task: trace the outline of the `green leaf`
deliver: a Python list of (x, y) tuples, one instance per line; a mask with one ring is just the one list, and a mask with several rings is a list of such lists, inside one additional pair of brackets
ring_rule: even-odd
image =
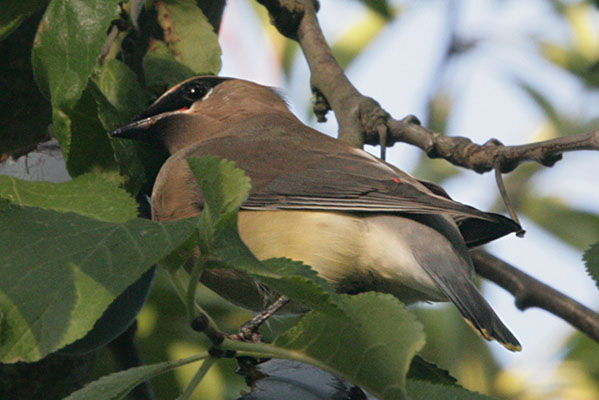
[(187, 161), (195, 177), (202, 189), (202, 194), (209, 209), (211, 214), (215, 218), (220, 218), (237, 211), (243, 202), (247, 199), (251, 186), (250, 180), (245, 174), (243, 170), (236, 168), (235, 163), (215, 156), (201, 157), (203, 158), (191, 157)]
[(435, 383), (450, 385), (454, 385), (457, 383), (457, 379), (450, 375), (448, 371), (445, 370), (417, 355), (412, 360), (407, 376), (410, 380), (422, 380)]
[(137, 204), (133, 198), (123, 190), (117, 187), (103, 176), (94, 174), (84, 174), (71, 181), (62, 183), (54, 183), (39, 181), (26, 181), (7, 176), (0, 176), (0, 197), (6, 198), (16, 205), (38, 207), (63, 212), (71, 211), (87, 217), (109, 222), (123, 222), (135, 218), (137, 214)]
[(569, 206), (561, 199), (552, 197), (538, 197), (531, 194), (520, 204), (520, 209), (522, 213), (539, 225), (565, 242), (581, 250), (588, 248), (589, 245), (599, 240), (599, 216), (589, 212), (574, 209)]
[(337, 293), (329, 286), (327, 282), (308, 266), (300, 262), (282, 258), (270, 259), (262, 261), (258, 261), (241, 239), (236, 229), (236, 222), (233, 222), (229, 229), (221, 229), (217, 231), (216, 239), (212, 245), (211, 253), (224, 263), (226, 267), (243, 272), (256, 279), (279, 294), (270, 293), (270, 297), (277, 297), (280, 293), (309, 308), (326, 313), (340, 313), (343, 308), (343, 303)]
[(62, 1), (54, 0), (49, 5), (39, 26), (33, 46), (32, 61), (35, 78), (42, 92), (51, 99), (53, 111), (54, 132), (61, 146), (69, 173), (74, 177), (95, 168), (106, 169), (114, 169), (115, 165), (112, 151), (104, 130), (98, 121), (95, 104), (90, 94), (81, 99), (87, 86), (89, 78), (101, 53), (111, 21), (117, 18), (119, 13), (118, 0), (76, 0)]
[(68, 110), (73, 108), (86, 87), (88, 79), (91, 74), (102, 49), (107, 36), (107, 31), (111, 21), (118, 18), (120, 0), (75, 0), (61, 1), (53, 0), (49, 5), (40, 24), (33, 46), (33, 51), (32, 55), (35, 77), (42, 91), (50, 97), (54, 106), (64, 110)]
[(129, 67), (120, 61), (115, 59), (108, 59), (102, 66), (97, 73), (92, 78), (97, 87), (109, 103), (116, 111), (121, 119), (112, 121), (102, 121), (107, 130), (112, 130), (127, 122), (146, 107), (150, 100), (149, 96), (139, 83), (135, 74)]
[(599, 242), (595, 242), (597, 243), (592, 244), (588, 250), (584, 254), (583, 259), (585, 262), (586, 269), (588, 273), (592, 278), (595, 282), (596, 285), (599, 289)]
[(186, 263), (189, 258), (192, 257), (195, 250), (197, 246), (198, 240), (197, 234), (193, 234), (185, 241), (174, 251), (166, 257), (162, 259), (160, 263), (160, 267), (168, 271), (172, 271), (173, 272), (177, 270)]
[(516, 78), (515, 83), (523, 89), (537, 106), (542, 110), (550, 123), (543, 135), (547, 138), (550, 136), (565, 136), (578, 134), (581, 132), (596, 130), (596, 120), (585, 121), (578, 117), (574, 117), (561, 112), (552, 103), (551, 98), (527, 83)]
[(430, 383), (430, 382), (414, 380), (408, 380), (407, 385), (408, 392), (412, 400), (445, 400), (449, 399), (454, 400), (491, 400), (492, 398), (478, 393), (472, 392), (458, 386), (452, 386)]
[(292, 40), (285, 40), (282, 55), (281, 65), (287, 79), (291, 79), (291, 75), (293, 64), (295, 57), (298, 53), (299, 45), (296, 41)]
[(342, 36), (331, 48), (334, 56), (342, 68), (347, 68), (351, 63), (378, 35), (388, 23), (388, 19), (372, 11), (368, 11), (364, 16), (363, 20), (359, 22), (346, 32)]
[(277, 318), (270, 319), (268, 324), (264, 324), (260, 327), (259, 331), (263, 338), (264, 342), (269, 343), (273, 342), (276, 337), (282, 334), (289, 329), (296, 325), (304, 315), (299, 313), (280, 314)]
[[(0, 136), (0, 158), (5, 154), (9, 154), (16, 158), (31, 151), (39, 143), (49, 138), (48, 127), (51, 121), (51, 107), (47, 100), (42, 96), (35, 82), (32, 78), (31, 55), (31, 44), (42, 14), (38, 13), (33, 17), (28, 19), (10, 36), (10, 40), (0, 41), (0, 52), (3, 56), (3, 67), (0, 76), (0, 121), (2, 121), (2, 132)], [(9, 7), (22, 3), (16, 0), (3, 3)]]
[(426, 180), (440, 184), (444, 181), (461, 173), (462, 171), (449, 163), (445, 160), (439, 159), (432, 159), (427, 156), (422, 154), (417, 165), (411, 173), (421, 179)]
[(155, 3), (159, 23), (162, 27), (164, 32), (164, 38), (175, 59), (183, 64), (199, 75), (216, 75), (221, 67), (221, 50), (218, 42), (218, 38), (211, 25), (194, 0), (165, 0)]
[(521, 80), (516, 79), (516, 83), (522, 88), (541, 109), (553, 124), (557, 126), (561, 126), (562, 119), (559, 113), (546, 97), (539, 91), (529, 84)]
[(338, 295), (328, 284), (324, 279), (318, 276), (317, 272), (312, 269), (308, 266), (300, 262), (284, 258), (277, 258), (262, 261), (262, 265), (266, 266), (267, 273), (256, 271), (251, 271), (251, 275), (268, 286), (292, 299), (296, 300), (310, 309), (328, 313), (333, 313), (338, 312), (343, 309), (343, 303)]
[[(96, 74), (92, 78), (97, 90), (92, 91), (97, 104), (98, 116), (105, 130), (109, 132), (127, 123), (137, 114), (142, 111), (149, 102), (149, 96), (139, 83), (134, 72), (121, 62), (111, 58), (105, 62)], [(113, 138), (110, 143), (114, 152), (114, 156), (118, 164), (120, 174), (125, 178), (125, 187), (131, 194), (136, 195), (143, 184), (150, 180), (147, 176), (145, 163), (149, 160), (164, 161), (157, 157), (143, 157), (139, 154), (144, 151), (144, 145), (127, 139)]]
[(371, 292), (354, 296), (342, 295), (349, 318), (311, 311), (297, 325), (286, 332), (275, 341), (274, 345), (292, 351), (295, 359), (309, 363), (350, 381), (382, 399), (406, 399), (407, 395), (405, 387), (406, 377), (412, 358), (424, 346), (424, 335), (422, 326), (403, 304), (391, 295)]
[(590, 89), (599, 87), (599, 42), (596, 31), (596, 10), (592, 6), (592, 2), (574, 2), (552, 1), (555, 11), (560, 14), (560, 18), (568, 27), (568, 42), (561, 41), (557, 44), (540, 40), (539, 43), (542, 54), (549, 61), (581, 78)]
[(390, 20), (394, 18), (394, 12), (391, 8), (387, 0), (360, 0), (361, 4), (362, 3), (372, 11), (378, 14), (385, 19)]
[(201, 252), (217, 258), (225, 267), (244, 272), (264, 283), (272, 289), (291, 298), (308, 307), (326, 312), (339, 312), (342, 303), (330, 286), (309, 267), (301, 263), (285, 259), (275, 259), (259, 262), (242, 241), (237, 230), (237, 212), (242, 203), (246, 200), (251, 187), (250, 180), (241, 169), (236, 168), (234, 162), (209, 156), (200, 158), (188, 158), (188, 163), (201, 188), (205, 204), (200, 218), (199, 231)]
[[(251, 186), (250, 181), (243, 171), (234, 167), (236, 163), (211, 156), (199, 158), (192, 157), (187, 160), (190, 168), (202, 190), (202, 195), (205, 201), (198, 228), (200, 239), (200, 248), (203, 254), (211, 253), (219, 247), (224, 250), (224, 256), (233, 261), (232, 265), (242, 262), (249, 262), (256, 265), (256, 261), (249, 251), (242, 243), (237, 232), (237, 211), (243, 202), (247, 199)], [(215, 246), (214, 241), (220, 238), (221, 243)], [(235, 254), (236, 258), (230, 259), (231, 254)], [(229, 246), (231, 250), (227, 253)]]
[(0, 362), (35, 361), (73, 342), (86, 334), (112, 301), (147, 270), (182, 244), (192, 234), (195, 227), (195, 220), (182, 220), (166, 223), (160, 223), (138, 218), (121, 223), (99, 221), (71, 213), (65, 213), (29, 207), (10, 206), (0, 210), (0, 289), (0, 309), (4, 315), (0, 358)]
[[(597, 342), (588, 336), (580, 332), (575, 332), (568, 340), (564, 347), (565, 354), (564, 359), (567, 362), (573, 363), (583, 370), (596, 382), (599, 380), (599, 363), (596, 362), (599, 358), (599, 346), (597, 346)], [(568, 369), (572, 366), (568, 365)]]
[(447, 127), (454, 108), (454, 102), (452, 96), (446, 89), (440, 88), (436, 92), (428, 101), (427, 108), (428, 120), (426, 124), (430, 129), (443, 134), (447, 134)]
[(89, 400), (93, 399), (112, 400), (116, 400), (123, 399), (132, 390), (141, 383), (152, 378), (170, 371), (182, 366), (198, 361), (206, 357), (206, 355), (199, 355), (175, 361), (170, 361), (144, 366), (132, 368), (105, 376), (89, 384), (83, 388), (71, 394), (64, 400)]
[[(105, 129), (99, 119), (97, 105), (91, 89), (85, 90), (75, 108), (67, 114), (53, 106), (54, 126), (63, 153), (69, 174), (74, 177), (87, 172), (110, 173), (116, 174), (117, 167), (110, 140)], [(65, 138), (68, 142), (68, 153), (63, 146)], [(65, 124), (61, 127), (57, 124)]]
[[(480, 338), (465, 322), (455, 307), (446, 306), (437, 308), (418, 308), (415, 313), (417, 318), (424, 326), (427, 340), (426, 345), (418, 354), (427, 360), (433, 361), (458, 379), (458, 382), (470, 383), (475, 384), (479, 387), (487, 387), (492, 385), (493, 377), (498, 373), (499, 369), (487, 345)], [(408, 377), (412, 378), (409, 373)]]
[(157, 95), (161, 94), (167, 89), (175, 85), (184, 80), (197, 75), (190, 68), (176, 60), (174, 56), (165, 43), (165, 42), (151, 38), (148, 50), (144, 57), (142, 62), (146, 86), (152, 90)]
[[(283, 294), (308, 308), (329, 314), (342, 314), (343, 304), (339, 297), (323, 278), (319, 277), (310, 267), (299, 262), (281, 258), (267, 260), (259, 262), (241, 240), (236, 231), (231, 230), (221, 233), (213, 246), (210, 253), (225, 264), (221, 266), (245, 273), (261, 282), (279, 294)], [(277, 294), (269, 293), (271, 298), (277, 298)]]
[(13, 1), (5, 2), (2, 6), (2, 12), (0, 15), (0, 40), (2, 40), (11, 33), (28, 17), (46, 5), (49, 0), (22, 0), (18, 1)]

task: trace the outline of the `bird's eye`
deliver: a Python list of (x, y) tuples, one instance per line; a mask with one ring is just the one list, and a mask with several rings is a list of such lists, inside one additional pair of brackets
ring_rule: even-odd
[(192, 101), (198, 100), (198, 99), (202, 98), (205, 93), (205, 90), (201, 85), (195, 84), (191, 85), (190, 85), (185, 88), (184, 97), (189, 100)]

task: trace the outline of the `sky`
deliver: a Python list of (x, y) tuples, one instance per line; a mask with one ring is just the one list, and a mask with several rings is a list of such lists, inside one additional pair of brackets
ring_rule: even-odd
[[(586, 119), (599, 116), (599, 95), (584, 94), (578, 81), (565, 72), (544, 60), (529, 38), (540, 37), (559, 43), (567, 43), (569, 28), (554, 15), (547, 1), (466, 1), (458, 16), (457, 31), (466, 37), (485, 38), (484, 44), (452, 64), (444, 76), (444, 83), (451, 91), (455, 104), (448, 128), (448, 134), (466, 136), (480, 144), (494, 137), (506, 144), (520, 144), (541, 140), (547, 122), (544, 114), (514, 82), (518, 79), (528, 82), (552, 100), (554, 106), (574, 118)], [(400, 118), (408, 114), (424, 116), (431, 80), (436, 72), (446, 34), (445, 17), (448, 1), (420, 1), (384, 29), (349, 67), (346, 72), (353, 84), (363, 93), (374, 98), (394, 117)], [(283, 76), (276, 60), (276, 52), (248, 0), (230, 0), (226, 9), (220, 35), (223, 64), (221, 75), (242, 78), (281, 88), (296, 115), (305, 122), (332, 136), (336, 136), (336, 124), (331, 113), (326, 124), (317, 124), (308, 115), (310, 97), (309, 74), (306, 63), (301, 56), (294, 60), (290, 82)], [(584, 270), (580, 252), (558, 240), (530, 221), (522, 219), (527, 233), (525, 240), (510, 236), (497, 241), (488, 247), (489, 251), (592, 308), (599, 309), (599, 292)], [(541, 379), (553, 369), (560, 357), (559, 346), (574, 331), (568, 324), (544, 311), (533, 309), (522, 312), (515, 308), (512, 296), (492, 283), (485, 283), (483, 289), (486, 297), (507, 325), (511, 327), (524, 346), (522, 353), (508, 353), (498, 346), (490, 347), (505, 367), (533, 371)], [(599, 152), (577, 152), (568, 154), (554, 167), (538, 174), (532, 182), (538, 194), (559, 196), (568, 204), (599, 214), (599, 187), (596, 176), (599, 166)], [(496, 198), (497, 190), (493, 175), (468, 172), (445, 182), (444, 187), (456, 200), (488, 210)], [(357, 1), (323, 0), (318, 16), (326, 38), (332, 44), (364, 16), (364, 7)], [(407, 171), (414, 169), (420, 151), (407, 145), (397, 145), (388, 150), (387, 161)], [(596, 28), (599, 36), (599, 15), (595, 15)], [(378, 148), (368, 148), (373, 154), (378, 155)]]

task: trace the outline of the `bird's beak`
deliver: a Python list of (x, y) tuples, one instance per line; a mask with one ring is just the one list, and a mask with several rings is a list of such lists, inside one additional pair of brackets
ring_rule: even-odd
[(161, 139), (156, 137), (158, 130), (151, 129), (157, 124), (164, 119), (181, 114), (188, 110), (190, 105), (189, 101), (182, 98), (177, 91), (181, 84), (168, 91), (159, 98), (151, 105), (134, 118), (132, 122), (113, 131), (109, 136), (113, 137), (131, 139), (153, 144), (158, 143)]
[(143, 116), (147, 110), (139, 116), (132, 122), (113, 131), (110, 135), (111, 137), (131, 139), (153, 144), (159, 142), (159, 138), (155, 137), (156, 133), (152, 128), (162, 120), (177, 115), (184, 113), (186, 109), (179, 109), (179, 110), (162, 113), (143, 118)]

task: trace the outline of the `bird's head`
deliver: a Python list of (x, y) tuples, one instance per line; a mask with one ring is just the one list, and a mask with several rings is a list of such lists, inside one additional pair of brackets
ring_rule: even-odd
[(223, 126), (262, 113), (282, 112), (289, 113), (285, 102), (271, 88), (244, 80), (222, 77), (202, 76), (185, 80), (167, 91), (130, 123), (113, 131), (110, 136), (137, 140), (166, 147), (171, 154), (199, 140), (217, 135), (223, 130)]

